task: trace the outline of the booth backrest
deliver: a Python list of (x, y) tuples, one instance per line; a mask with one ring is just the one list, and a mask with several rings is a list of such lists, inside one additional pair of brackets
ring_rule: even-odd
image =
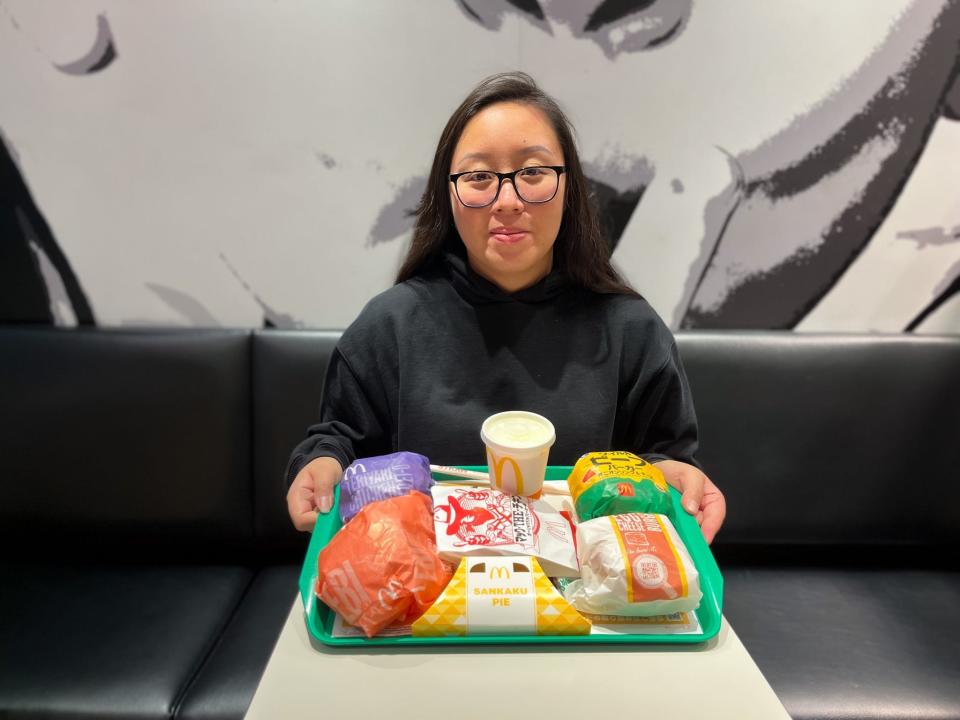
[(304, 438), (308, 425), (317, 421), (323, 381), (327, 363), (340, 335), (340, 331), (268, 331), (254, 332), (252, 341), (253, 399), (253, 460), (256, 534), (263, 544), (274, 552), (303, 554), (306, 536), (294, 529), (287, 513), (285, 499), (287, 489), (284, 471), (293, 447)]
[(726, 494), (730, 512), (719, 541), (723, 544), (844, 545), (896, 546), (901, 545), (958, 546), (960, 536), (960, 337), (853, 335), (814, 335), (764, 332), (679, 333), (678, 342), (691, 385), (701, 427), (701, 463)]
[[(250, 548), (296, 561), (302, 554), (307, 536), (293, 531), (286, 513), (284, 470), (290, 451), (316, 419), (325, 368), (340, 333), (333, 331), (160, 330), (121, 331), (4, 328), (0, 336), (0, 557), (65, 552), (94, 561), (127, 555), (202, 560), (216, 555), (246, 557)], [(920, 546), (946, 548), (960, 545), (960, 337), (807, 335), (784, 332), (685, 332), (677, 335), (701, 423), (701, 463), (727, 496), (730, 512), (716, 546), (760, 548), (816, 545), (883, 548)]]
[[(680, 332), (676, 336), (692, 388), (701, 427), (701, 463), (728, 498), (729, 512), (718, 545), (778, 546), (960, 545), (960, 337), (807, 335), (789, 332)], [(257, 487), (275, 494), (291, 447), (315, 418), (323, 373), (337, 332), (256, 332), (254, 346)], [(258, 503), (258, 530), (275, 536), (288, 530), (285, 509)]]
[(127, 555), (132, 561), (144, 557), (197, 558), (232, 552), (252, 542), (250, 340), (248, 331), (119, 331), (4, 328), (0, 336), (0, 557), (48, 556), (66, 562), (99, 562)]

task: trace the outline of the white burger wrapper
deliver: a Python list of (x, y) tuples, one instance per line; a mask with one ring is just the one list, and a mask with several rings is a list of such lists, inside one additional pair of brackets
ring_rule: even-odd
[(577, 550), (581, 568), (581, 579), (568, 583), (563, 596), (578, 610), (585, 613), (642, 617), (692, 611), (698, 607), (702, 595), (699, 584), (699, 574), (669, 518), (661, 514), (631, 513), (597, 518), (577, 525)]
[(441, 558), (453, 564), (458, 564), (461, 558), (480, 555), (535, 556), (542, 568), (550, 577), (578, 577), (579, 570), (573, 532), (573, 521), (570, 513), (558, 510), (546, 501), (505, 494), (497, 490), (437, 484), (431, 490), (434, 502), (434, 520), (438, 550)]

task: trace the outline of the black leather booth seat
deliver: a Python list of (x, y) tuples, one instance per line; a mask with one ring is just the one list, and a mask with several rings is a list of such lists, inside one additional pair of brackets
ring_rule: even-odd
[[(305, 541), (286, 522), (281, 451), (265, 460), (254, 439), (256, 386), (253, 369), (261, 364), (248, 331), (72, 331), (3, 329), (0, 338), (0, 588), (0, 717), (54, 718), (239, 718), (244, 714), (294, 597)], [(320, 384), (303, 368), (303, 391), (315, 410)], [(302, 427), (286, 441), (293, 444)], [(268, 371), (263, 382), (275, 383)]]
[(713, 548), (725, 578), (725, 615), (795, 720), (878, 718), (960, 718), (960, 625), (951, 620), (960, 606), (960, 338), (893, 336), (815, 336), (773, 333), (697, 333), (678, 337), (701, 423), (701, 462), (729, 499), (728, 519)]
[[(306, 538), (293, 531), (286, 516), (282, 472), (289, 450), (315, 415), (323, 372), (338, 333), (263, 331), (69, 331), (0, 328), (0, 718), (239, 718), (244, 714), (292, 601)], [(726, 580), (725, 614), (794, 718), (960, 718), (960, 628), (952, 617), (960, 606), (960, 483), (960, 338), (803, 336), (786, 333), (691, 333), (678, 336), (701, 420), (703, 465), (729, 497), (729, 518), (714, 547)]]

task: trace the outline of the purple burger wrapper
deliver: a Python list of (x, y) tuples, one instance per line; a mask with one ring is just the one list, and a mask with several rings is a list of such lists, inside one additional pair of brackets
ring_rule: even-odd
[(425, 456), (411, 452), (398, 452), (393, 454), (356, 459), (344, 472), (340, 488), (340, 515), (345, 524), (367, 504), (384, 499), (405, 495), (412, 490), (418, 491), (430, 497), (430, 490), (434, 483), (430, 472), (429, 461)]

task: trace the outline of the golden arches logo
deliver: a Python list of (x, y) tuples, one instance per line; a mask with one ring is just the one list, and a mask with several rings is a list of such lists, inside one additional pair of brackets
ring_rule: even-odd
[(495, 484), (498, 489), (503, 489), (503, 469), (508, 462), (513, 470), (516, 481), (516, 493), (523, 495), (523, 475), (517, 462), (513, 457), (505, 456), (498, 459), (488, 448), (492, 475)]
[(503, 580), (503, 579), (510, 580), (510, 570), (505, 566), (495, 566), (497, 565), (491, 567), (489, 574), (490, 580), (494, 580), (494, 576), (496, 576), (496, 579)]

